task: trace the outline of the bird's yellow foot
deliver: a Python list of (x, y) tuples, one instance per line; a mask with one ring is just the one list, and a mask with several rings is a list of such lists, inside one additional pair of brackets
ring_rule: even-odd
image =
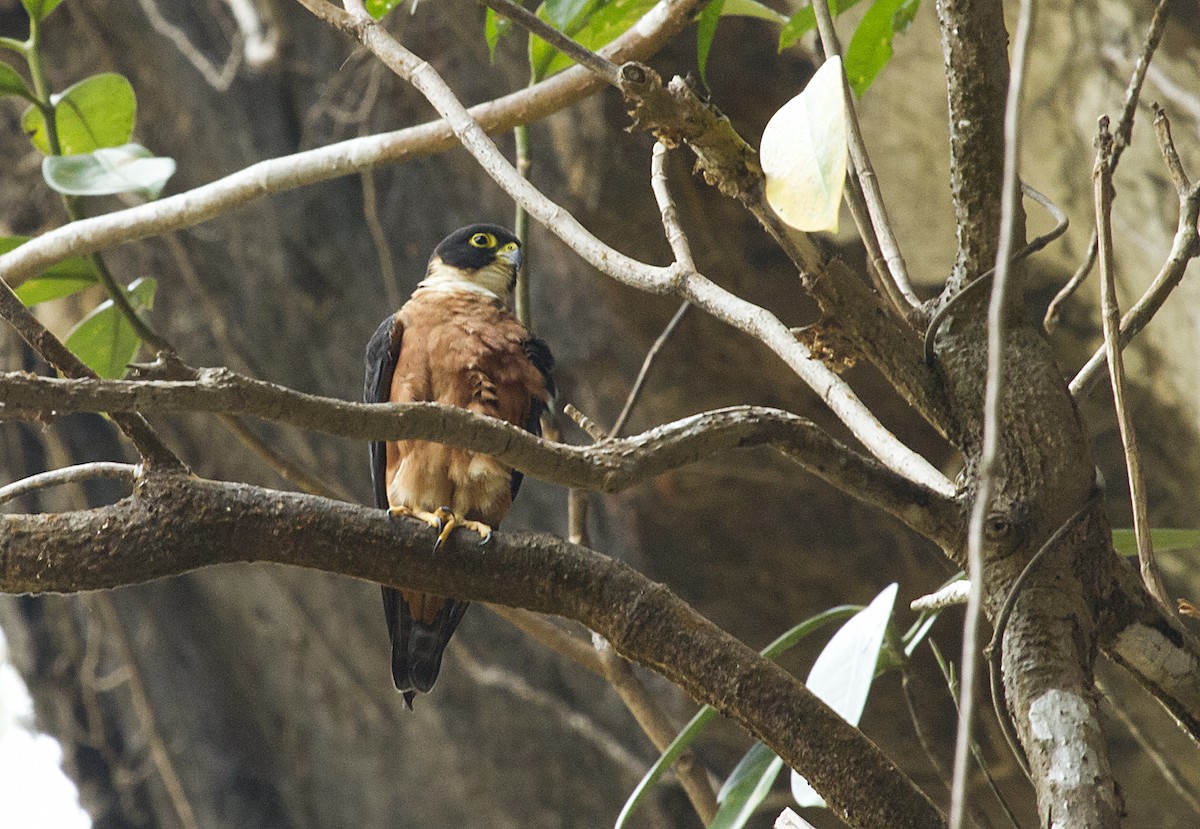
[(438, 550), (456, 527), (464, 527), (472, 530), (479, 534), (483, 539), (478, 543), (482, 546), (491, 540), (493, 532), (491, 527), (481, 522), (458, 518), (446, 505), (438, 508), (433, 514), (440, 522), (440, 531), (434, 546), (434, 553)]
[(434, 529), (440, 532), (443, 528), (444, 520), (439, 514), (425, 511), (404, 506), (391, 506), (388, 513), (392, 516), (406, 516), (415, 518), (427, 524)]

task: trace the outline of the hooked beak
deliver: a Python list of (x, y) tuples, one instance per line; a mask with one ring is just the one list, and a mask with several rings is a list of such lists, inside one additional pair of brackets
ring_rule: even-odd
[(510, 264), (513, 268), (514, 272), (519, 270), (523, 261), (522, 256), (521, 248), (514, 248), (513, 250), (502, 252), (497, 255), (498, 258)]

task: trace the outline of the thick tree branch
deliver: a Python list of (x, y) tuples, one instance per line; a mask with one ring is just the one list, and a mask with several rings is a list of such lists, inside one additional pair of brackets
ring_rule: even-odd
[(987, 316), (987, 349), (982, 438), (977, 469), (977, 482), (968, 525), (968, 573), (969, 586), (962, 638), (962, 668), (951, 805), (949, 823), (951, 829), (960, 829), (967, 813), (967, 784), (977, 682), (979, 630), (984, 601), (984, 528), (994, 495), (1002, 486), (1004, 412), (1001, 403), (1007, 388), (1004, 369), (1007, 323), (1015, 291), (1011, 290), (1012, 255), (1015, 248), (1020, 205), (1019, 172), (1019, 117), (1029, 40), (1034, 21), (1032, 0), (1021, 0), (1011, 79), (1008, 88), (1004, 114), (1004, 153), (999, 238)]
[(497, 602), (574, 618), (606, 637), (617, 652), (656, 670), (753, 733), (809, 779), (844, 820), (861, 827), (939, 827), (945, 824), (936, 807), (865, 737), (822, 704), (797, 679), (714, 626), (667, 590), (616, 560), (547, 536), (513, 536), (500, 532), (486, 548), (451, 541), (439, 556), (428, 556), (429, 528), (415, 520), (390, 518), (380, 511), (314, 497), (172, 475), (143, 479), (132, 497), (98, 510), (44, 515), (0, 516), (0, 589), (10, 592), (70, 592), (113, 587), (182, 573), (216, 563), (270, 561), (320, 569), (371, 581), (473, 600)]
[(959, 532), (959, 508), (957, 502), (895, 473), (838, 442), (808, 420), (783, 411), (757, 407), (736, 407), (688, 417), (635, 436), (581, 448), (545, 441), (507, 423), (456, 408), (431, 404), (361, 404), (304, 394), (276, 385), (243, 377), (225, 369), (201, 369), (195, 381), (64, 381), (18, 373), (0, 374), (0, 416), (29, 410), (61, 413), (87, 411), (202, 412), (249, 416), (350, 438), (368, 440), (426, 439), (460, 446), (493, 455), (530, 475), (566, 486), (612, 492), (731, 448), (770, 445), (808, 470), (854, 496), (879, 506), (941, 545), (952, 545)]

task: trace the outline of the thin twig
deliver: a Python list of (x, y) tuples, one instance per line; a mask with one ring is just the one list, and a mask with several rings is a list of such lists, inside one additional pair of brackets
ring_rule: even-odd
[(220, 415), (219, 420), (237, 439), (283, 479), (292, 483), (307, 493), (336, 500), (351, 501), (351, 497), (341, 486), (319, 479), (302, 466), (284, 456), (250, 429), (244, 421), (236, 417), (228, 415)]
[(1070, 279), (1056, 295), (1048, 306), (1043, 321), (1043, 327), (1047, 334), (1053, 334), (1057, 328), (1062, 312), (1062, 308), (1070, 297), (1074, 295), (1089, 275), (1095, 263), (1097, 250), (1097, 242), (1096, 231), (1093, 226), (1088, 244), (1085, 258)]
[(387, 235), (379, 216), (377, 190), (375, 179), (375, 170), (366, 168), (359, 173), (362, 191), (364, 219), (377, 256), (386, 295), (390, 306), (397, 309), (403, 304), (403, 297), (400, 292), (394, 259), (391, 253)]
[[(1130, 144), (1140, 93), (1153, 56), (1161, 39), (1169, 14), (1169, 0), (1159, 0), (1154, 12), (1141, 50), (1126, 88), (1122, 112), (1115, 130), (1111, 166), (1114, 173), (1123, 151)], [(1052, 334), (1057, 326), (1063, 304), (1075, 293), (1089, 274), (1095, 261), (1097, 242), (1096, 228), (1093, 227), (1084, 261), (1069, 281), (1058, 293), (1048, 307), (1042, 324), (1047, 334)]]
[(1112, 169), (1115, 153), (1113, 136), (1108, 130), (1107, 116), (1100, 118), (1096, 160), (1093, 169), (1094, 188), (1094, 204), (1098, 234), (1098, 263), (1101, 282), (1101, 299), (1104, 339), (1118, 425), (1124, 451), (1131, 498), (1134, 529), (1142, 578), (1147, 589), (1161, 604), (1168, 613), (1173, 610), (1155, 562), (1148, 520), (1146, 494), (1139, 450), (1131, 412), (1125, 393), (1125, 376), (1122, 351), (1119, 346), (1120, 310), (1116, 294), (1111, 219), (1113, 191), (1112, 182)]
[[(1193, 186), (1184, 171), (1170, 135), (1169, 122), (1161, 109), (1156, 109), (1155, 124), (1158, 140), (1180, 200), (1180, 213), (1177, 228), (1168, 257), (1155, 279), (1142, 296), (1122, 318), (1120, 332), (1120, 347), (1124, 349), (1154, 316), (1181, 281), (1191, 260), (1200, 254), (1200, 237), (1196, 225), (1200, 217), (1200, 186)], [(1068, 386), (1072, 394), (1078, 400), (1090, 393), (1099, 381), (1101, 371), (1107, 359), (1105, 348), (1101, 345)]]
[(963, 630), (961, 686), (949, 829), (961, 829), (966, 811), (968, 767), (974, 712), (978, 648), (978, 634), (982, 612), (984, 566), (983, 529), (1000, 472), (1003, 386), (1003, 350), (1005, 341), (1009, 275), (1016, 228), (1015, 216), (1019, 207), (1020, 190), (1018, 169), (1019, 149), (1018, 117), (1034, 16), (1032, 0), (1021, 0), (1014, 42), (1011, 72), (1005, 110), (1005, 145), (999, 245), (988, 315), (988, 348), (982, 446), (979, 462), (978, 483), (968, 527), (968, 574), (970, 586)]
[[(653, 192), (658, 203), (666, 237), (678, 263), (689, 273), (694, 273), (696, 269), (687, 238), (680, 224), (676, 207), (669, 190), (665, 163), (667, 148), (660, 142), (656, 142), (653, 149), (651, 182)], [(685, 300), (681, 305), (647, 352), (621, 411), (609, 432), (610, 438), (619, 436), (640, 396), (653, 365), (662, 349), (692, 307), (691, 303)]]
[[(514, 311), (519, 321), (528, 329), (532, 329), (532, 314), (530, 292), (529, 214), (521, 205), (517, 204), (515, 208), (514, 221), (514, 232), (522, 246), (523, 254), (514, 291)], [(513, 131), (514, 136), (516, 168), (519, 174), (528, 181), (532, 161), (530, 152), (529, 131), (528, 124), (518, 124)]]
[(1142, 750), (1143, 754), (1150, 759), (1164, 780), (1187, 805), (1194, 815), (1200, 815), (1200, 800), (1180, 777), (1177, 771), (1160, 750), (1122, 706), (1112, 702), (1110, 693), (1097, 681), (1101, 704), (1104, 710), (1124, 726)]
[[(1019, 827), (1015, 814), (1007, 800), (1003, 795), (983, 755), (979, 743), (972, 739), (970, 746), (972, 756), (988, 784), (989, 788), (1014, 827)], [(931, 637), (928, 643), (946, 683), (952, 702), (958, 711), (958, 687), (949, 664)]]
[(591, 642), (573, 634), (553, 622), (546, 616), (522, 609), (492, 604), (487, 604), (488, 609), (536, 641), (600, 677), (604, 677), (606, 671)]
[(914, 611), (939, 611), (946, 608), (966, 604), (971, 583), (966, 579), (958, 579), (940, 588), (936, 591), (913, 600), (910, 604), (910, 609)]
[(128, 630), (118, 614), (109, 594), (98, 590), (90, 596), (90, 601), (99, 611), (109, 632), (113, 634), (119, 653), (119, 658), (126, 668), (132, 706), (141, 726), (142, 736), (146, 739), (152, 760), (183, 829), (196, 829), (200, 826), (169, 752), (156, 716), (141, 678), (141, 670), (136, 660)]
[(545, 41), (556, 49), (616, 86), (619, 81), (619, 69), (618, 65), (590, 50), (583, 47), (532, 13), (509, 0), (477, 0), (479, 4), (490, 8)]
[(141, 468), (137, 465), (109, 462), (90, 462), (41, 473), (17, 481), (0, 488), (0, 505), (37, 490), (98, 478), (119, 480), (133, 484), (141, 473)]
[[(902, 255), (895, 237), (866, 147), (857, 115), (853, 94), (843, 70), (842, 84), (849, 131), (849, 150), (852, 163), (861, 187), (866, 210), (870, 218), (871, 227), (887, 265), (891, 280), (909, 306), (909, 311), (922, 308), (922, 303), (915, 293)], [(823, 49), (827, 58), (842, 53), (827, 0), (815, 0), (812, 4)], [(856, 191), (851, 187), (851, 198), (855, 197)], [(901, 316), (908, 316), (900, 306)], [(894, 293), (889, 289), (889, 297)]]
[(597, 423), (582, 412), (571, 403), (566, 403), (563, 407), (563, 413), (582, 430), (594, 441), (602, 441), (608, 436), (604, 429)]
[[(19, 300), (9, 285), (0, 278), (0, 315), (35, 352), (69, 378), (97, 379), (97, 375), (48, 330)], [(185, 468), (183, 464), (161, 439), (146, 420), (136, 412), (114, 413), (112, 420), (133, 444), (146, 464), (165, 470)]]
[(664, 346), (694, 306), (689, 301), (683, 301), (647, 352), (622, 409), (609, 433), (612, 438), (619, 436), (641, 395), (653, 365)]

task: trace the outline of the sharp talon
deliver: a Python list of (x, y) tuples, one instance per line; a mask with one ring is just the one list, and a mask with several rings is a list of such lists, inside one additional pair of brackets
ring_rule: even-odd
[(488, 544), (492, 540), (493, 534), (489, 527), (488, 532), (483, 535), (482, 539), (478, 542), (478, 546), (483, 546)]

